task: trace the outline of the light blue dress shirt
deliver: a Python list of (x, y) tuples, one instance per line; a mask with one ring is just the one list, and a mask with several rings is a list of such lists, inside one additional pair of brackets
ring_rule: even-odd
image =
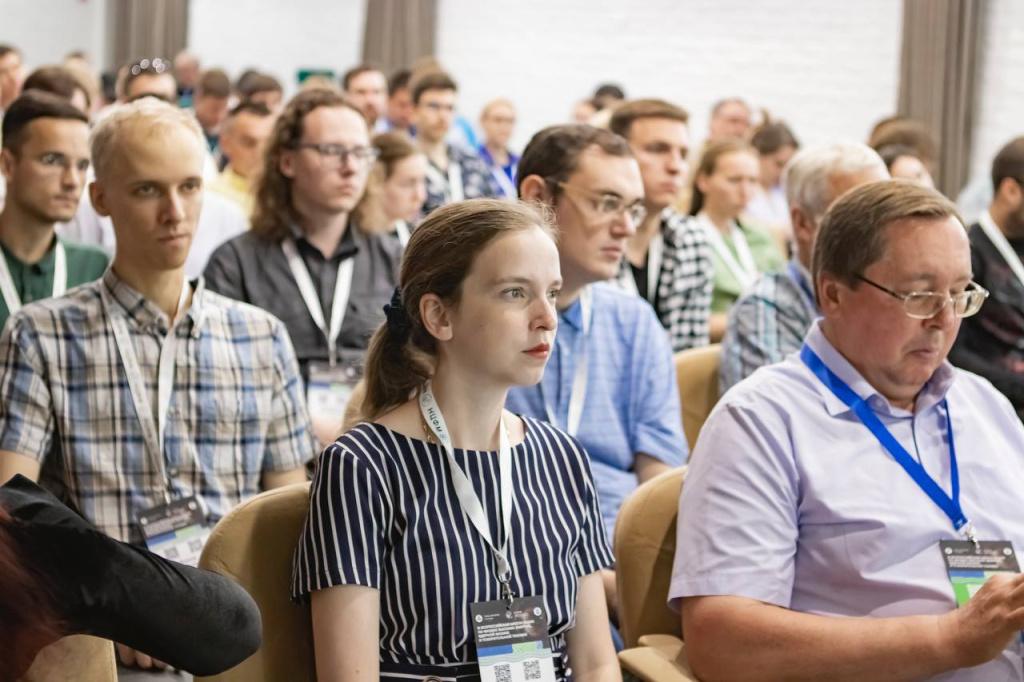
[[(957, 607), (939, 547), (939, 540), (961, 538), (944, 512), (935, 505), (852, 412), (793, 354), (781, 363), (761, 369), (731, 389), (713, 411), (701, 432), (681, 495), (676, 555), (669, 598), (674, 607), (685, 596), (728, 595), (745, 597), (807, 613), (851, 617), (888, 617), (943, 614)], [(951, 487), (949, 448), (943, 399), (948, 401), (959, 470), (961, 506), (983, 540), (1010, 540), (1019, 554), (1024, 548), (1024, 428), (1007, 400), (984, 379), (943, 363), (918, 396), (914, 414), (891, 406), (825, 338), (819, 320), (813, 324), (805, 341), (833, 372), (863, 398), (902, 445), (949, 495)], [(943, 675), (934, 679), (965, 681), (1024, 680), (1019, 638), (989, 664)]]
[[(607, 531), (611, 538), (619, 506), (639, 484), (634, 468), (636, 453), (645, 453), (672, 466), (682, 465), (686, 460), (687, 448), (682, 431), (680, 405), (671, 350), (666, 333), (649, 304), (635, 295), (625, 293), (606, 283), (592, 284), (593, 306), (592, 327), (587, 341), (588, 379), (579, 430), (576, 436), (588, 453)], [(551, 355), (542, 380), (543, 394), (550, 402), (560, 428), (566, 429), (571, 391), (583, 340), (581, 306), (578, 300), (559, 314), (559, 325)], [(514, 388), (509, 393), (507, 407), (510, 411), (548, 421), (541, 389), (535, 386)]]

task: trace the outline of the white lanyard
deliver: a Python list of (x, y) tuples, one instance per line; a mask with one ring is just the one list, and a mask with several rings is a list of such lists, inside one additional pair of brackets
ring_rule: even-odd
[[(516, 199), (518, 195), (516, 188), (512, 181), (501, 166), (495, 164), (491, 166), (491, 172), (500, 189), (503, 196), (512, 199)], [(513, 178), (516, 173), (515, 166), (513, 166)]]
[[(9, 313), (12, 316), (20, 310), (22, 303), (5, 257), (0, 252), (0, 290)], [(67, 274), (66, 251), (62, 243), (58, 240), (55, 247), (55, 258), (52, 296), (57, 297), (65, 294), (67, 283)]]
[[(588, 381), (588, 339), (592, 322), (592, 292), (589, 286), (583, 289), (580, 294), (580, 303), (582, 323), (582, 335), (569, 402), (567, 431), (573, 438), (577, 435), (581, 421)], [(555, 412), (551, 404), (544, 396), (543, 381), (538, 385), (549, 423), (557, 426), (558, 422)]]
[(980, 215), (979, 224), (985, 233), (1015, 274), (1023, 286), (1024, 284), (1024, 264), (1020, 258), (1009, 243), (1005, 236), (995, 223), (990, 214), (987, 210)]
[[(658, 233), (654, 236), (648, 247), (646, 263), (647, 271), (647, 300), (653, 305), (657, 295), (657, 289), (659, 282), (661, 265), (663, 260), (664, 242), (663, 236), (659, 229)], [(626, 275), (621, 281), (627, 291), (640, 295), (635, 282), (631, 267), (627, 267)], [(628, 258), (625, 264), (629, 265)]]
[(339, 263), (329, 329), (325, 321), (319, 297), (310, 275), (293, 239), (286, 237), (281, 246), (308, 311), (327, 341), (330, 367), (335, 367), (337, 356), (337, 340), (340, 334), (350, 296), (354, 267), (354, 257), (346, 258)]
[(511, 566), (507, 557), (507, 550), (511, 529), (513, 483), (512, 478), (512, 457), (508, 434), (503, 415), (500, 422), (499, 437), (499, 478), (503, 531), (503, 547), (497, 547), (491, 533), (486, 514), (472, 484), (456, 460), (452, 440), (443, 417), (432, 392), (429, 379), (419, 397), (421, 414), (442, 446), (447, 456), (455, 491), (461, 505), (469, 520), (493, 553), (498, 567), (498, 578), (503, 590), (503, 598), (511, 600), (511, 592), (509, 584), (511, 577)]
[(464, 200), (464, 189), (461, 168), (458, 163), (453, 160), (449, 159), (447, 175), (443, 175), (437, 167), (432, 162), (428, 162), (428, 173), (436, 184), (447, 188), (445, 193), (449, 203), (460, 201)]
[(185, 307), (191, 288), (186, 279), (183, 283), (175, 317), (169, 325), (167, 334), (161, 346), (157, 383), (158, 401), (157, 423), (154, 423), (153, 411), (148, 399), (148, 393), (124, 315), (116, 311), (105, 284), (100, 286), (101, 299), (112, 327), (116, 343), (127, 378), (132, 399), (139, 418), (145, 444), (165, 482), (164, 498), (169, 504), (171, 482), (166, 470), (163, 450), (164, 438), (170, 401), (175, 381), (176, 351), (177, 344), (176, 325), (185, 312)]
[(738, 262), (726, 244), (720, 232), (704, 212), (697, 217), (703, 222), (709, 242), (719, 256), (721, 260), (737, 279), (744, 289), (757, 279), (758, 272), (756, 264), (745, 237), (738, 225), (733, 220), (730, 231), (730, 235), (739, 258)]
[(402, 247), (407, 247), (411, 234), (408, 224), (403, 219), (395, 222), (395, 231)]

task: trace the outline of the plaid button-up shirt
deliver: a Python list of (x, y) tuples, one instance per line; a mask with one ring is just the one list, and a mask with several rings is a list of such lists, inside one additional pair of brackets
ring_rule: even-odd
[(174, 382), (166, 423), (161, 463), (146, 448), (141, 425), (111, 325), (101, 300), (101, 287), (106, 287), (112, 298), (112, 313), (125, 317), (152, 408), (156, 412), (159, 357), (170, 324), (166, 314), (107, 270), (102, 279), (73, 289), (65, 296), (28, 305), (10, 320), (0, 341), (0, 449), (29, 457), (42, 463), (42, 479), (109, 536), (124, 541), (141, 542), (137, 513), (167, 500), (196, 495), (205, 503), (208, 521), (215, 522), (240, 502), (258, 493), (263, 471), (285, 471), (300, 467), (316, 453), (294, 352), (282, 322), (262, 311), (205, 290), (201, 278), (196, 285), (190, 309), (178, 320)]

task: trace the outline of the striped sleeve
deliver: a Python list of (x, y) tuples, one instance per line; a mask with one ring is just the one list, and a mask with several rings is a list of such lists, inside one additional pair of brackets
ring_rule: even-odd
[(595, 488), (588, 455), (581, 444), (569, 436), (572, 447), (579, 455), (583, 483), (581, 492), (583, 495), (584, 513), (579, 542), (576, 549), (575, 562), (577, 575), (581, 577), (613, 566), (615, 562), (605, 528), (597, 493)]
[(371, 461), (368, 448), (373, 448), (364, 434), (357, 430), (347, 434), (326, 449), (321, 456), (310, 491), (310, 506), (294, 557), (292, 598), (301, 602), (308, 601), (310, 592), (339, 585), (357, 585), (380, 589), (385, 533), (390, 515), (386, 492), (380, 472)]

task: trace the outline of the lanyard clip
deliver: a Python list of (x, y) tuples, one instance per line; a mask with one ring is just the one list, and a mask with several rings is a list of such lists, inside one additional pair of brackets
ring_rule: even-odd
[(505, 576), (500, 579), (502, 590), (502, 598), (506, 600), (507, 604), (507, 609), (511, 610), (513, 602), (513, 594), (511, 590), (509, 576)]
[(967, 522), (962, 529), (962, 532), (968, 541), (973, 542), (976, 552), (980, 553), (981, 549), (977, 534), (973, 526), (970, 522)]

